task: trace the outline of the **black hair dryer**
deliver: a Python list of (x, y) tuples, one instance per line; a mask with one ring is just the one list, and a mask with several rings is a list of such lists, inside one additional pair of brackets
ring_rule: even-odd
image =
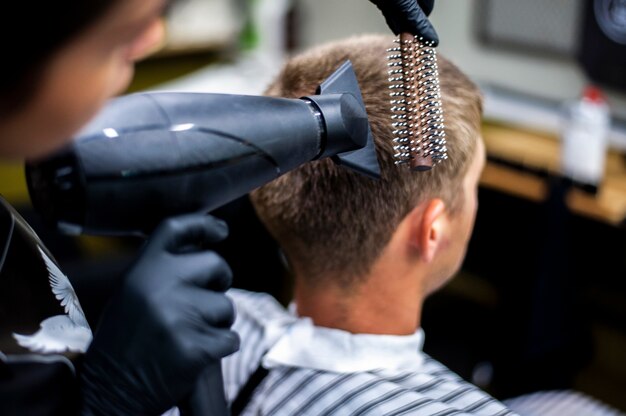
[(114, 235), (147, 234), (165, 217), (194, 212), (209, 212), (311, 160), (332, 157), (337, 162), (372, 177), (379, 177), (379, 168), (364, 106), (355, 76), (349, 60), (319, 87), (318, 94), (298, 99), (199, 93), (149, 93), (128, 95), (114, 100), (82, 131), (69, 147), (48, 159), (27, 164), (26, 173), (32, 203), (47, 222), (70, 234)]
[[(30, 195), (34, 205), (48, 223), (67, 233), (102, 235), (148, 235), (165, 217), (194, 212), (209, 212), (309, 161), (329, 157), (338, 163), (374, 178), (381, 176), (364, 104), (351, 64), (348, 60), (318, 88), (317, 94), (299, 99), (195, 93), (149, 93), (129, 95), (113, 100), (76, 138), (70, 146), (49, 158), (27, 164), (26, 173)], [(207, 414), (206, 410), (213, 409), (213, 414), (228, 414), (220, 376), (213, 373), (201, 377), (184, 413)]]

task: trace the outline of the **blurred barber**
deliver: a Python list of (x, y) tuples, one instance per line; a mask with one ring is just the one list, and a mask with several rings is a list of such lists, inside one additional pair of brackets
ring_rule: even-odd
[[(229, 329), (234, 317), (233, 307), (223, 293), (230, 285), (231, 275), (228, 265), (213, 252), (200, 249), (202, 243), (212, 243), (227, 237), (227, 225), (211, 217), (187, 216), (167, 220), (152, 235), (126, 276), (122, 287), (109, 304), (93, 337), (74, 291), (51, 254), (17, 212), (0, 199), (0, 397), (0, 414), (93, 414), (126, 415), (160, 414), (186, 397), (194, 386), (198, 375), (209, 365), (238, 349), (238, 336)], [(125, 90), (132, 77), (134, 62), (152, 51), (162, 43), (164, 31), (161, 15), (166, 4), (163, 0), (68, 0), (59, 2), (9, 2), (4, 9), (5, 20), (0, 31), (5, 42), (4, 55), (12, 59), (4, 65), (0, 82), (0, 158), (7, 160), (34, 159), (44, 156), (65, 144), (100, 108), (107, 99)], [(86, 352), (82, 366), (75, 368), (76, 358)]]

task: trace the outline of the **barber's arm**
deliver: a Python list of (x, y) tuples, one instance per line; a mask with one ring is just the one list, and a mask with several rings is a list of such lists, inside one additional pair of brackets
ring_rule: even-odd
[(228, 232), (227, 225), (211, 216), (189, 215), (166, 220), (155, 232), (125, 280), (122, 290), (116, 295), (106, 311), (86, 356), (82, 371), (83, 415), (143, 415), (160, 414), (186, 398), (191, 392), (199, 375), (206, 367), (238, 349), (239, 341), (238, 335), (229, 329), (234, 319), (233, 305), (223, 292), (231, 285), (231, 272), (225, 261), (213, 252), (201, 248), (207, 244), (224, 239)]
[(425, 40), (433, 42), (433, 46), (437, 45), (439, 41), (438, 36), (428, 18), (434, 6), (434, 0), (369, 0), (373, 3), (381, 10), (391, 30), (397, 35), (400, 33), (407, 32), (418, 36), (422, 36)]

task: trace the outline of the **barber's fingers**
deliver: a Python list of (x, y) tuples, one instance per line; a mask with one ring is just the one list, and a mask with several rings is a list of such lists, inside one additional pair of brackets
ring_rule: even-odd
[(201, 350), (200, 353), (204, 358), (205, 362), (221, 359), (239, 350), (240, 341), (239, 336), (235, 331), (229, 329), (215, 328), (207, 328), (204, 334), (200, 335), (198, 339), (203, 340), (198, 347)]
[(198, 362), (205, 364), (218, 360), (237, 351), (240, 346), (240, 339), (238, 334), (233, 330), (226, 328), (219, 328), (206, 325), (201, 330), (197, 330), (191, 333), (189, 331), (181, 332), (175, 344), (177, 348), (174, 352), (178, 358), (193, 363), (194, 368), (198, 368), (197, 366)]
[(434, 0), (418, 0), (419, 5), (426, 16), (430, 15), (434, 7)]
[(240, 346), (240, 337), (235, 331), (228, 329), (209, 327), (208, 326), (198, 339), (202, 341), (197, 346), (200, 350), (199, 352), (207, 363), (211, 361), (220, 359), (233, 353), (239, 350)]
[(431, 0), (370, 0), (379, 7), (383, 14), (389, 27), (396, 35), (406, 32), (422, 37), (426, 40), (431, 42), (435, 47), (438, 43), (438, 36), (427, 16), (432, 10), (435, 3)]
[(392, 30), (397, 31), (396, 34), (404, 32), (408, 32), (423, 37), (425, 40), (433, 42), (433, 46), (437, 45), (439, 40), (436, 31), (428, 19), (427, 15), (418, 4), (416, 0), (402, 0), (406, 6), (395, 9), (394, 27), (392, 27)]
[(190, 214), (181, 216), (169, 218), (162, 222), (152, 236), (149, 243), (150, 249), (165, 250), (175, 254), (200, 250), (208, 244), (217, 242), (226, 238), (228, 234), (228, 227), (225, 222), (211, 216), (200, 214)]
[(238, 334), (230, 329), (235, 319), (235, 309), (232, 301), (224, 294), (194, 287), (187, 287), (177, 293), (176, 310), (185, 310), (183, 322), (180, 327), (183, 331), (174, 334), (180, 338), (180, 345), (183, 346), (184, 356), (197, 357), (208, 363), (213, 360), (222, 358), (238, 350), (240, 342)]
[(221, 292), (228, 290), (232, 283), (232, 272), (225, 260), (216, 253), (212, 251), (200, 252), (177, 256), (175, 260), (176, 273), (178, 278), (192, 285), (206, 289)]
[(184, 302), (189, 305), (189, 311), (193, 311), (195, 315), (194, 320), (194, 325), (196, 330), (200, 331), (204, 330), (207, 326), (222, 328), (228, 328), (234, 323), (235, 317), (235, 308), (231, 299), (222, 293), (196, 288), (187, 288), (186, 292), (180, 292), (184, 298)]

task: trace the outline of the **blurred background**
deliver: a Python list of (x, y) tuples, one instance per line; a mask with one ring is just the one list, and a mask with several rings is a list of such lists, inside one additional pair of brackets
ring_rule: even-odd
[[(481, 179), (479, 215), (464, 267), (456, 279), (426, 303), (423, 325), (427, 334), (425, 351), (500, 399), (545, 389), (575, 389), (626, 411), (626, 148), (626, 0), (437, 0), (431, 19), (440, 36), (439, 50), (481, 85), (485, 98), (484, 134), (489, 160)], [(367, 0), (181, 0), (168, 12), (168, 40), (163, 50), (138, 65), (137, 76), (128, 92), (150, 89), (260, 94), (290, 54), (327, 41), (362, 33), (389, 33), (381, 13)], [(89, 320), (95, 325), (104, 304), (141, 244), (141, 240), (63, 236), (43, 225), (31, 209), (21, 164), (0, 164), (0, 191), (33, 225), (74, 283)], [(222, 246), (235, 271), (237, 286), (267, 291), (288, 302), (288, 282), (280, 277), (280, 265), (268, 264), (261, 275), (258, 264), (271, 257), (271, 243), (262, 239), (246, 245)], [(252, 221), (230, 227), (235, 236), (260, 232), (260, 225)], [(243, 204), (236, 209), (250, 210)]]

